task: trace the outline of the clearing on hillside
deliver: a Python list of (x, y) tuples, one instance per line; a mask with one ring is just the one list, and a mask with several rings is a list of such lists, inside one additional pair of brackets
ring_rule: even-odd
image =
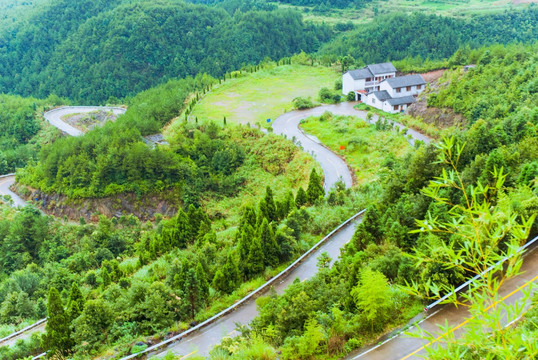
[(273, 120), (283, 113), (293, 109), (292, 100), (297, 97), (310, 97), (315, 100), (321, 87), (328, 87), (332, 89), (336, 80), (342, 75), (333, 68), (318, 66), (294, 65), (283, 65), (249, 74), (230, 80), (216, 87), (201, 100), (197, 104), (190, 116), (191, 120), (197, 117), (201, 120), (211, 120), (222, 123), (224, 115), (228, 121), (245, 124), (249, 123), (262, 126), (267, 124), (267, 119)]

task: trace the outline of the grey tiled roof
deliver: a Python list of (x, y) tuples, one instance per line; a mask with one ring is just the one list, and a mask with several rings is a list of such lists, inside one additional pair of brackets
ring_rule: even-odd
[(405, 76), (390, 78), (383, 81), (385, 81), (393, 88), (398, 88), (408, 86), (421, 85), (426, 84), (426, 82), (422, 77), (421, 75), (417, 74), (412, 74), (414, 75), (409, 75)]
[(387, 100), (390, 105), (395, 106), (393, 105), (409, 104), (415, 102), (415, 98), (412, 96), (404, 96), (402, 97), (392, 98), (388, 98)]
[(395, 67), (394, 67), (392, 63), (388, 62), (389, 63), (373, 64), (365, 66), (371, 71), (371, 73), (375, 75), (380, 74), (388, 73), (397, 71)]
[(373, 74), (367, 68), (364, 68), (360, 69), (352, 70), (348, 71), (348, 72), (354, 80), (364, 79), (366, 78), (373, 77)]
[(379, 99), (379, 100), (383, 101), (389, 99), (391, 99), (391, 97), (389, 93), (387, 91), (383, 90), (384, 91), (376, 91), (371, 93)]

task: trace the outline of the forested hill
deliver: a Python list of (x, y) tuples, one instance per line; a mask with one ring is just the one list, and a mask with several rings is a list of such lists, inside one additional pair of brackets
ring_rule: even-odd
[(122, 97), (135, 94), (172, 77), (183, 77), (201, 72), (208, 72), (217, 76), (240, 67), (245, 63), (258, 63), (267, 56), (276, 59), (302, 51), (312, 52), (330, 38), (330, 30), (324, 26), (305, 25), (297, 12), (279, 10), (238, 12), (231, 16), (224, 9), (169, 0), (128, 2), (120, 0), (104, 1), (85, 0), (81, 1), (50, 0), (50, 5), (14, 31), (2, 33), (0, 42), (0, 91), (43, 97), (51, 93), (86, 102), (103, 102), (111, 96)]
[(529, 9), (498, 14), (476, 16), (464, 19), (460, 19), (417, 13), (411, 15), (403, 14), (396, 14), (377, 18), (374, 22), (361, 26), (350, 32), (345, 33), (337, 37), (320, 50), (322, 54), (343, 56), (350, 55), (356, 59), (360, 59), (365, 63), (373, 63), (419, 56), (423, 58), (437, 59), (448, 58), (461, 46), (468, 45), (473, 48), (496, 43), (505, 44), (512, 42), (531, 42), (538, 39), (538, 8), (530, 7)]

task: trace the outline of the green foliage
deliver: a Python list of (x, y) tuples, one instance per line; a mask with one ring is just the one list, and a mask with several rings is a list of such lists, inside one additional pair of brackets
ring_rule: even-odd
[[(522, 263), (521, 253), (518, 248), (528, 240), (536, 213), (527, 218), (521, 217), (503, 202), (506, 176), (503, 172), (503, 168), (494, 170), (495, 183), (490, 187), (480, 184), (466, 186), (459, 170), (459, 163), (462, 158), (464, 146), (457, 143), (454, 137), (444, 139), (439, 145), (439, 163), (446, 165), (447, 169), (423, 190), (424, 194), (434, 200), (436, 204), (449, 208), (449, 222), (429, 211), (424, 220), (418, 220), (416, 232), (429, 233), (432, 238), (440, 238), (446, 241), (429, 242), (416, 249), (415, 259), (417, 268), (432, 262), (448, 270), (455, 269), (459, 270), (469, 278), (478, 275), (471, 285), (471, 290), (449, 297), (445, 302), (468, 307), (473, 316), (467, 321), (465, 333), (457, 339), (452, 332), (441, 329), (442, 337), (447, 346), (436, 348), (428, 346), (427, 351), (432, 358), (456, 358), (462, 348), (467, 348), (470, 353), (476, 356), (481, 356), (482, 349), (501, 358), (512, 358), (514, 345), (526, 352), (532, 348), (525, 344), (533, 342), (516, 340), (507, 332), (503, 324), (519, 318), (525, 308), (517, 304), (491, 307), (499, 301), (499, 292), (502, 285), (509, 279), (519, 274)], [(444, 293), (454, 291), (454, 285), (433, 279), (409, 287), (409, 291), (414, 294), (426, 294), (431, 298), (438, 298)], [(463, 198), (460, 203), (454, 204), (443, 193), (448, 190)], [(484, 336), (483, 332), (486, 325), (496, 336)], [(525, 292), (521, 301), (525, 302), (529, 299), (531, 292)], [(429, 340), (436, 338), (435, 334), (421, 336)]]
[[(276, 60), (303, 50), (313, 52), (332, 35), (328, 26), (305, 24), (298, 12), (277, 10), (248, 10), (229, 13), (220, 8), (170, 1), (144, 1), (133, 3), (121, 0), (107, 1), (83, 1), (77, 4), (64, 0), (51, 0), (49, 6), (15, 26), (14, 36), (6, 37), (4, 51), (0, 52), (0, 63), (5, 64), (0, 71), (0, 91), (42, 96), (53, 93), (86, 103), (104, 102), (112, 96), (118, 98), (130, 96), (174, 77), (184, 77), (206, 72), (219, 77), (246, 64), (257, 64), (267, 56)], [(47, 34), (37, 38), (33, 34)]]
[(317, 173), (316, 169), (312, 169), (309, 179), (308, 187), (306, 191), (306, 195), (308, 200), (308, 203), (313, 204), (319, 199), (324, 197), (325, 193), (320, 176)]
[(306, 205), (308, 202), (308, 196), (306, 192), (303, 187), (299, 187), (295, 200), (295, 201), (297, 208), (301, 208), (299, 207)]
[(367, 320), (370, 321), (373, 330), (374, 324), (381, 327), (386, 320), (388, 310), (392, 305), (390, 288), (386, 278), (382, 273), (366, 268), (361, 271), (360, 283), (351, 290), (350, 294), (354, 299), (357, 306), (365, 315)]
[(47, 308), (48, 308), (48, 313), (47, 322), (45, 328), (45, 335), (43, 335), (42, 340), (41, 347), (47, 352), (48, 356), (61, 355), (66, 355), (71, 349), (73, 345), (71, 337), (69, 314), (65, 310), (59, 293), (57, 289), (52, 286), (49, 292)]
[(312, 108), (314, 107), (314, 105), (312, 101), (308, 96), (308, 98), (302, 97), (298, 97), (294, 99), (293, 98), (293, 102), (294, 108), (300, 110)]
[(321, 88), (318, 94), (320, 102), (324, 103), (335, 104), (339, 103), (341, 99), (340, 93), (340, 89), (337, 91), (332, 91), (326, 87), (322, 87), (324, 88)]
[[(385, 62), (387, 60), (399, 60), (410, 57), (415, 59), (418, 55), (421, 59), (442, 59), (450, 57), (459, 48), (467, 44), (473, 48), (494, 43), (531, 42), (537, 38), (538, 28), (536, 24), (538, 9), (530, 8), (525, 10), (515, 11), (508, 11), (502, 14), (481, 15), (467, 19), (461, 19), (420, 13), (406, 14), (402, 13), (376, 17), (375, 21), (358, 26), (353, 30), (341, 35), (322, 47), (320, 54), (344, 56), (349, 55), (359, 60), (355, 66), (359, 67), (365, 64)], [(514, 33), (513, 28), (518, 28), (521, 30)]]

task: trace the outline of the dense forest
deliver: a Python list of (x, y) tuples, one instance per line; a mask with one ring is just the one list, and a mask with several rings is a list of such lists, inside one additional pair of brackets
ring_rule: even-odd
[(530, 8), (524, 11), (516, 11), (490, 15), (479, 15), (466, 19), (461, 19), (416, 13), (410, 15), (404, 14), (396, 14), (377, 17), (375, 22), (360, 26), (353, 30), (340, 35), (322, 47), (319, 52), (327, 56), (350, 56), (360, 64), (368, 64), (419, 56), (423, 59), (441, 59), (448, 58), (457, 50), (465, 44), (472, 48), (495, 43), (505, 44), (516, 41), (523, 42), (535, 41), (538, 37), (538, 9)]
[(378, 17), (375, 22), (361, 25), (349, 32), (347, 27), (305, 23), (300, 12), (278, 9), (265, 3), (253, 3), (219, 2), (213, 6), (163, 0), (157, 2), (143, 1), (81, 1), (51, 0), (41, 6), (39, 12), (16, 24), (13, 30), (0, 32), (0, 87), (0, 91), (44, 98), (52, 93), (80, 102), (102, 103), (133, 95), (172, 78), (190, 76), (203, 72), (220, 77), (247, 64), (256, 64), (267, 57), (276, 60), (303, 51), (310, 53), (318, 51), (332, 63), (342, 56), (351, 55), (360, 64), (415, 57), (439, 59), (448, 57), (462, 45), (467, 44), (472, 48), (485, 44), (533, 40), (538, 36), (536, 27), (538, 10), (532, 7), (524, 11), (514, 11), (501, 14), (477, 16), (466, 20), (420, 14), (408, 15), (399, 14)]
[(18, 96), (4, 95), (0, 95), (0, 174), (4, 174), (14, 172), (16, 168), (24, 167), (29, 160), (36, 160), (38, 152), (42, 145), (49, 143), (60, 135), (54, 129), (44, 130), (45, 126), (39, 116), (39, 111), (48, 106), (60, 105), (65, 101), (55, 96), (51, 96), (44, 100), (40, 100), (32, 98), (23, 98)]
[(100, 2), (88, 1), (77, 2), (53, 0), (48, 9), (22, 25), (16, 31), (0, 33), (0, 63), (5, 64), (0, 70), (0, 91), (44, 97), (51, 93), (86, 102), (105, 102), (111, 95), (120, 98), (132, 95), (169, 79), (206, 72), (218, 77), (245, 64), (257, 64), (266, 57), (277, 59), (302, 51), (313, 52), (332, 35), (327, 27), (304, 24), (299, 13), (290, 11), (256, 11), (238, 12), (232, 15), (220, 8), (164, 0), (131, 2), (111, 1)]

